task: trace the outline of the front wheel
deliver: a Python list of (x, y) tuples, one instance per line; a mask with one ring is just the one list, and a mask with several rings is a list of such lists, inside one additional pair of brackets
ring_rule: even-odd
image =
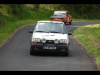
[(65, 25), (67, 25), (68, 24), (66, 19)]
[(69, 24), (71, 24), (72, 20), (71, 21)]
[(68, 56), (69, 54), (70, 53), (66, 52), (65, 51), (64, 56)]
[(30, 46), (30, 55), (35, 55), (36, 54), (35, 51), (34, 52)]
[(64, 56), (68, 56), (69, 54), (69, 47), (64, 54)]

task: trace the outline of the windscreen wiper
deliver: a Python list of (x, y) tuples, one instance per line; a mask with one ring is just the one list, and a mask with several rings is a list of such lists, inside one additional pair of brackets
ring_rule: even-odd
[(54, 31), (50, 31), (48, 32), (55, 33), (62, 33), (60, 32)]
[(37, 32), (43, 32), (47, 33), (49, 32), (43, 31), (34, 31)]
[(51, 33), (49, 32), (53, 33), (57, 33), (64, 34), (63, 32), (51, 31), (48, 32)]
[(44, 31), (34, 31), (37, 32), (46, 32)]

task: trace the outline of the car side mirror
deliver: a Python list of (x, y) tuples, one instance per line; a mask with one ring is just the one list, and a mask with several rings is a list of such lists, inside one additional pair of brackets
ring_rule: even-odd
[(68, 35), (72, 35), (72, 32), (68, 32)]
[(33, 30), (29, 30), (29, 33), (33, 33)]

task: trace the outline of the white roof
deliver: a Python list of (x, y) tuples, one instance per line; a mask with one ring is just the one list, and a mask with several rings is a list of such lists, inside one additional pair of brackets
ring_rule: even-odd
[(37, 21), (40, 22), (49, 22), (58, 23), (62, 23), (64, 22), (56, 21), (49, 21), (43, 20), (45, 21)]
[(65, 12), (61, 11), (63, 12), (53, 12), (56, 13), (67, 13)]

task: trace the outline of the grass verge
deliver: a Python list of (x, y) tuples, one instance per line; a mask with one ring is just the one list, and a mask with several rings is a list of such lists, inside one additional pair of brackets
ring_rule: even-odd
[(78, 28), (75, 30), (74, 30), (73, 34), (83, 45), (87, 50), (87, 52), (91, 55), (93, 55), (96, 61), (97, 66), (98, 64), (98, 68), (100, 71), (100, 24), (91, 24), (93, 25), (89, 25)]
[(100, 21), (100, 20), (94, 19), (80, 19), (72, 18), (72, 21)]

